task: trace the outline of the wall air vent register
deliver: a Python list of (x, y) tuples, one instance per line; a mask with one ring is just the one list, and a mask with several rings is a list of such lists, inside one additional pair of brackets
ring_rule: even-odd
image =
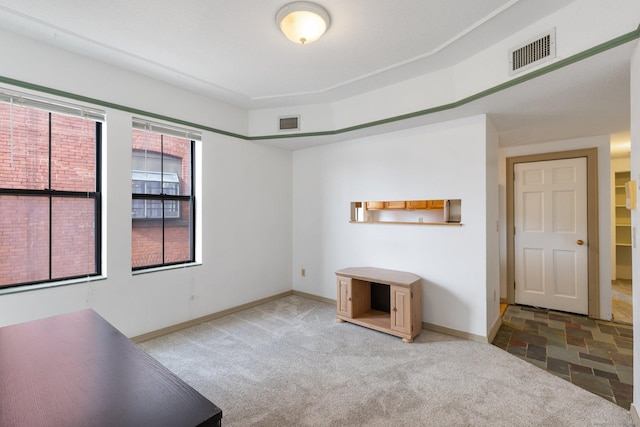
[(523, 44), (514, 48), (509, 51), (509, 74), (514, 75), (556, 57), (555, 28), (547, 32), (530, 40)]
[(300, 116), (289, 116), (285, 117), (279, 117), (279, 131), (287, 131), (300, 130)]

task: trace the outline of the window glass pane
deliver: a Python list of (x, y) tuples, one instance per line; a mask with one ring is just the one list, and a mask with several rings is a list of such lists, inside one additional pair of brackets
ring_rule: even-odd
[(146, 206), (146, 217), (154, 219), (162, 219), (162, 201), (158, 200), (145, 200)]
[(191, 141), (187, 139), (178, 137), (163, 135), (164, 161), (164, 173), (177, 173), (181, 186), (181, 194), (191, 194), (191, 167), (192, 163), (191, 154)]
[(49, 187), (48, 155), (49, 139), (48, 133), (49, 119), (47, 112), (4, 103), (0, 103), (0, 160), (0, 188), (20, 189), (34, 189), (41, 190)]
[(0, 195), (0, 286), (23, 283), (48, 280), (49, 274), (49, 199), (45, 197), (37, 197)]
[(56, 114), (52, 114), (51, 121), (52, 144), (51, 157), (51, 188), (58, 190), (92, 192), (96, 190), (96, 140), (96, 122), (89, 120)]
[(159, 181), (146, 181), (145, 184), (145, 190), (144, 194), (161, 194), (162, 187), (162, 183)]
[(179, 218), (180, 216), (179, 205), (179, 201), (175, 200), (165, 200), (164, 203), (164, 210), (165, 208), (164, 214), (165, 218), (169, 219), (172, 218)]
[(132, 200), (132, 218), (145, 218), (145, 201), (143, 200)]
[(95, 200), (91, 198), (80, 199), (76, 198), (65, 198), (57, 197), (52, 199), (52, 279), (82, 275), (88, 275), (96, 273), (95, 258), (95, 230), (94, 226)]
[[(191, 260), (191, 242), (190, 238), (191, 234), (189, 217), (187, 213), (184, 221), (165, 221), (165, 263), (172, 263)], [(182, 212), (188, 213), (189, 209), (189, 202), (185, 201), (180, 201), (179, 205)], [(166, 201), (169, 203), (178, 203), (175, 201)]]
[(179, 195), (179, 185), (178, 183), (170, 182), (163, 182), (163, 190), (164, 194), (169, 195)]
[(132, 180), (132, 193), (135, 194), (144, 194), (144, 191), (145, 181), (139, 180)]
[(161, 140), (161, 135), (155, 133), (142, 131), (142, 130), (132, 129), (132, 157), (132, 170), (145, 171), (161, 171), (161, 157), (160, 155), (162, 151)]
[[(154, 265), (160, 265), (163, 263), (162, 256), (162, 247), (163, 243), (162, 238), (162, 220), (132, 220), (132, 268)], [(143, 203), (155, 202), (162, 203), (158, 201), (140, 200)], [(160, 204), (159, 209), (162, 209)]]

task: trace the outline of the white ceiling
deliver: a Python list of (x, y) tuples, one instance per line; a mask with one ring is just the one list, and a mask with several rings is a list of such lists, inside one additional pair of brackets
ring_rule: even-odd
[[(328, 10), (332, 20), (330, 28), (320, 40), (304, 46), (292, 43), (281, 34), (275, 22), (275, 13), (288, 0), (183, 0), (176, 2), (149, 0), (0, 0), (0, 27), (73, 51), (132, 70), (246, 109), (251, 109), (331, 102), (411, 78), (458, 62), (572, 2), (566, 0), (315, 0)], [(566, 69), (486, 98), (445, 117), (473, 111), (490, 113), (500, 133), (502, 145), (514, 145), (551, 139), (628, 131), (628, 51), (619, 48), (610, 53), (606, 67), (602, 55), (573, 65), (574, 71)]]

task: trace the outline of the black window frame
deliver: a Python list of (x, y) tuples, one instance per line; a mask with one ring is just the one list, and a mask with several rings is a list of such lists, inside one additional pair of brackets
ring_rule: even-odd
[[(164, 193), (163, 190), (160, 194), (142, 193), (134, 193), (132, 190), (132, 215), (133, 213), (133, 200), (154, 201), (159, 201), (162, 205), (162, 218), (151, 218), (147, 217), (139, 218), (132, 218), (132, 225), (148, 227), (162, 225), (162, 263), (139, 266), (132, 266), (132, 272), (141, 271), (163, 267), (176, 266), (195, 263), (196, 230), (195, 227), (196, 216), (195, 212), (196, 208), (195, 193), (195, 148), (196, 140), (187, 136), (180, 136), (190, 143), (190, 194), (179, 194), (175, 195)], [(188, 260), (172, 262), (164, 262), (165, 258), (165, 231), (167, 224), (175, 226), (188, 221), (190, 238), (189, 247), (190, 256)], [(189, 206), (189, 214), (188, 219), (165, 217), (166, 208), (164, 208), (166, 200), (180, 205), (180, 202), (188, 202)], [(165, 133), (159, 131), (145, 130), (145, 131), (159, 134), (161, 138), (160, 160), (161, 170), (154, 172), (159, 172), (161, 177), (161, 188), (165, 189), (163, 185), (164, 171), (164, 139)], [(166, 134), (172, 136), (176, 135)], [(176, 156), (166, 155), (172, 157)]]
[[(92, 118), (83, 119), (95, 121), (95, 191), (84, 191), (56, 190), (51, 188), (52, 158), (52, 147), (53, 141), (52, 136), (52, 114), (63, 114), (56, 111), (45, 109), (48, 114), (48, 180), (47, 187), (43, 189), (9, 188), (0, 188), (0, 196), (4, 195), (30, 197), (40, 197), (47, 198), (49, 210), (48, 221), (48, 279), (0, 285), (0, 290), (39, 284), (61, 282), (90, 277), (100, 276), (102, 272), (102, 194), (102, 121)], [(53, 266), (53, 200), (59, 198), (94, 199), (94, 272), (77, 275), (52, 278)], [(28, 108), (38, 109), (29, 105)]]

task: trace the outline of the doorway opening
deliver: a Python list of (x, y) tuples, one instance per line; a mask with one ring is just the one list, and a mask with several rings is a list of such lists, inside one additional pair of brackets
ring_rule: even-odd
[[(633, 397), (633, 327), (600, 319), (600, 296), (599, 261), (598, 176), (597, 149), (593, 149), (508, 158), (506, 167), (507, 285), (507, 306), (501, 306), (502, 325), (493, 340), (493, 344), (522, 359), (613, 402), (626, 409), (630, 407)], [(585, 157), (587, 161), (587, 215), (588, 231), (585, 243), (588, 247), (588, 316), (558, 311), (552, 309), (515, 305), (515, 245), (514, 172), (516, 164), (573, 158)], [(611, 222), (612, 241), (615, 241), (615, 222)], [(613, 219), (616, 206), (607, 201), (611, 206)], [(593, 368), (593, 360), (598, 360), (598, 369)], [(610, 285), (603, 282), (603, 291)]]
[(587, 313), (589, 317), (600, 318), (599, 250), (598, 188), (598, 181), (597, 148), (547, 153), (507, 158), (506, 176), (506, 200), (507, 214), (506, 218), (507, 238), (507, 304), (516, 304), (516, 259), (515, 237), (516, 231), (515, 226), (516, 222), (514, 185), (515, 169), (517, 164), (584, 158), (586, 162), (586, 221), (588, 225), (586, 232), (586, 239), (577, 236), (575, 243), (580, 246), (586, 246), (587, 252), (587, 271), (586, 275), (587, 285)]

